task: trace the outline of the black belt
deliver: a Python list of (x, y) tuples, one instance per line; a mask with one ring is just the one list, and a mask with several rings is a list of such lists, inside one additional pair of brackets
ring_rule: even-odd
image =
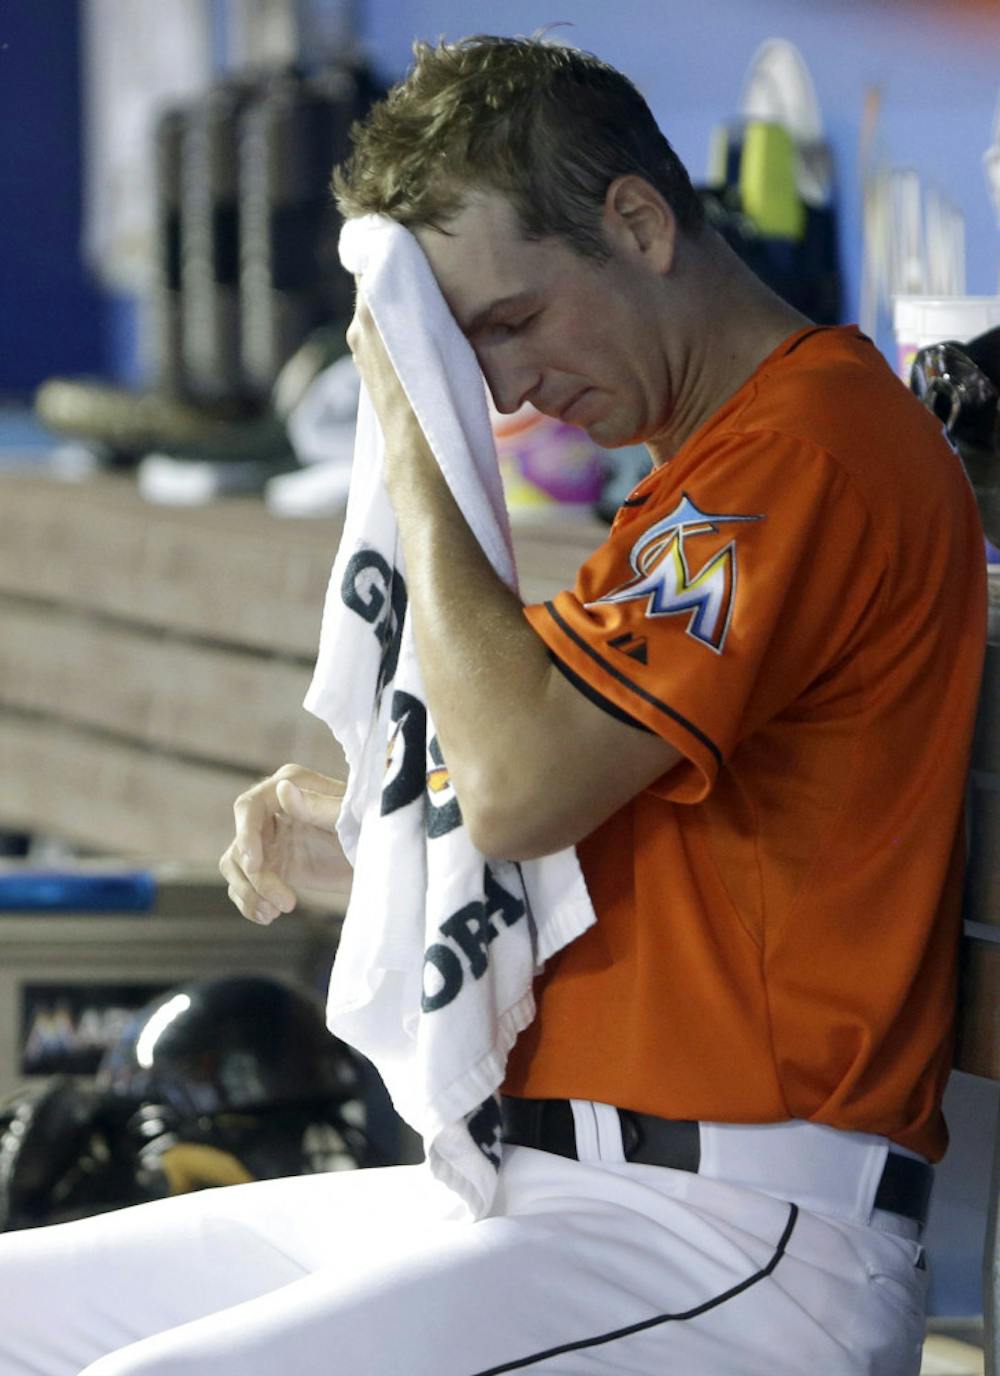
[[(698, 1173), (700, 1162), (700, 1125), (695, 1121), (669, 1119), (618, 1108), (625, 1159), (631, 1162), (668, 1167)], [(575, 1128), (571, 1103), (563, 1099), (534, 1100), (504, 1096), (501, 1105), (503, 1140), (512, 1145), (528, 1146), (577, 1160)], [(874, 1207), (901, 1215), (925, 1224), (934, 1171), (928, 1163), (890, 1151), (875, 1195)]]

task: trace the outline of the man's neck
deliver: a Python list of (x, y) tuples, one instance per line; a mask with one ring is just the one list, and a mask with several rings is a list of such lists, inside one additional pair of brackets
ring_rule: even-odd
[(775, 295), (720, 241), (707, 247), (705, 269), (694, 280), (708, 284), (704, 291), (691, 293), (688, 336), (671, 378), (673, 401), (667, 423), (646, 442), (655, 466), (662, 465), (744, 385), (764, 360), (788, 337), (813, 322)]

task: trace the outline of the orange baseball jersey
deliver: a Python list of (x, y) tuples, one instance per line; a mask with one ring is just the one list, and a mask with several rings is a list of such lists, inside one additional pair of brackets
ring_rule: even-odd
[(643, 479), (619, 511), (605, 544), (580, 569), (574, 589), (525, 612), (561, 667), (591, 698), (674, 744), (684, 761), (579, 842), (578, 852), (599, 921), (551, 961), (536, 985), (539, 1012), (511, 1053), (504, 1091), (522, 1096), (587, 1098), (668, 1117), (754, 1124), (797, 1118), (886, 1136), (935, 1160), (948, 1141), (939, 1103), (950, 1067), (964, 841), (962, 803), (986, 637), (986, 581), (982, 533), (971, 489), (937, 422), (897, 380), (869, 339), (849, 326), (804, 329), (788, 338), (670, 460)]

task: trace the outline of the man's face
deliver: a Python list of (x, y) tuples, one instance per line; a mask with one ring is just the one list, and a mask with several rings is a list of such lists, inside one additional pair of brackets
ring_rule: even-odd
[(658, 430), (668, 408), (665, 361), (650, 300), (652, 284), (647, 275), (617, 254), (603, 265), (583, 258), (562, 240), (525, 241), (510, 203), (496, 193), (476, 193), (448, 225), (449, 235), (426, 227), (415, 231), (451, 311), (474, 348), (498, 411), (512, 414), (527, 400), (543, 413), (584, 428), (596, 443), (609, 448), (635, 442)]

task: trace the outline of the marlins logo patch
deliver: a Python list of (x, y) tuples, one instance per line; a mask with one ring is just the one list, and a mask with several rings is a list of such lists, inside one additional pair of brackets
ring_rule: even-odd
[(647, 599), (645, 617), (688, 614), (686, 633), (718, 653), (722, 653), (732, 616), (737, 578), (737, 553), (734, 539), (709, 559), (694, 573), (689, 545), (697, 536), (717, 532), (723, 524), (762, 520), (760, 515), (711, 514), (700, 510), (685, 492), (675, 510), (644, 532), (630, 550), (629, 560), (636, 577), (587, 606), (591, 607)]

